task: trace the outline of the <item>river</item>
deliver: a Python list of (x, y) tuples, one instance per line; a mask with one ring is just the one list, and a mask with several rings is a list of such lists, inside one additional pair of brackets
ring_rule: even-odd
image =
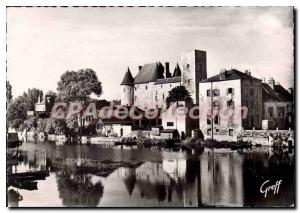
[[(295, 198), (295, 161), (294, 150), (287, 150), (257, 147), (250, 149), (237, 150), (223, 149), (211, 149), (205, 148), (201, 153), (195, 154), (186, 152), (181, 150), (175, 151), (156, 148), (138, 149), (134, 147), (102, 147), (98, 145), (68, 145), (58, 146), (52, 143), (44, 142), (37, 143), (24, 143), (21, 148), (24, 152), (24, 159), (12, 168), (13, 172), (49, 170), (49, 176), (44, 180), (38, 180), (37, 189), (33, 190), (18, 189), (10, 186), (8, 190), (8, 205), (23, 207), (162, 207), (268, 207), (279, 206), (283, 207), (294, 206)], [(92, 173), (88, 171), (77, 172), (65, 166), (58, 169), (53, 167), (53, 162), (55, 161), (78, 160), (82, 159), (95, 161), (130, 162), (141, 162), (135, 166), (125, 167), (121, 166), (112, 170), (106, 171), (105, 175)], [(260, 191), (262, 184), (269, 179), (268, 186), (282, 180), (278, 193), (268, 192), (266, 199)], [(16, 194), (21, 198), (17, 199)]]

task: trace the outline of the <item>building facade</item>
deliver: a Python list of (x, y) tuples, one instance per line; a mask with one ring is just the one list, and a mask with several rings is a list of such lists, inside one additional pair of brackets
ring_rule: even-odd
[(200, 82), (199, 87), (199, 110), (200, 114), (199, 119), (199, 125), (200, 129), (203, 133), (205, 138), (212, 138), (218, 140), (223, 140), (236, 141), (240, 131), (244, 129), (261, 129), (262, 111), (262, 91), (261, 80), (256, 78), (252, 77), (250, 72), (248, 70), (244, 73), (234, 69), (230, 70), (222, 70), (219, 74)]
[(285, 129), (294, 128), (294, 123), (293, 94), (293, 90), (291, 87), (288, 91), (272, 78), (266, 83), (262, 83), (263, 91), (263, 129)]
[(189, 91), (194, 103), (198, 103), (198, 84), (201, 80), (206, 79), (207, 74), (206, 65), (206, 51), (194, 50), (181, 54), (181, 64), (183, 68), (182, 72), (178, 63), (176, 66), (172, 75), (170, 72), (168, 62), (163, 66), (160, 62), (147, 64), (139, 67), (139, 71), (135, 77), (133, 78), (129, 68), (126, 73), (121, 84), (121, 105), (125, 105), (130, 106), (135, 105), (142, 109), (153, 108), (162, 108), (166, 101), (170, 90), (177, 86), (185, 86), (188, 91)]

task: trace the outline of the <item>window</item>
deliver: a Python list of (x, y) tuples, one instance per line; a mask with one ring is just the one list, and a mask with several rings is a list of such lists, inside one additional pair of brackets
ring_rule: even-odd
[(146, 91), (147, 90), (147, 86), (145, 86)]
[(189, 68), (190, 66), (190, 64), (187, 64), (186, 67)]
[(135, 87), (135, 90), (137, 90), (137, 87)]
[(164, 98), (165, 100), (164, 94), (162, 96), (164, 101)]
[(172, 87), (171, 83), (170, 86), (171, 87)]
[(125, 92), (125, 87), (123, 90), (124, 94)]
[(284, 117), (285, 115), (285, 108), (283, 107), (277, 107), (277, 111), (278, 117)]
[(272, 118), (273, 116), (273, 107), (268, 107), (268, 117)]
[(174, 122), (167, 122), (167, 126), (174, 126)]
[(207, 135), (210, 136), (211, 134), (211, 129), (209, 129), (211, 128), (207, 129)]
[(207, 90), (207, 97), (211, 97), (211, 90)]
[(227, 90), (227, 94), (233, 94), (234, 90), (233, 88), (228, 88)]
[(213, 100), (213, 106), (215, 107), (219, 106), (219, 100), (215, 100), (214, 102)]
[(220, 131), (217, 127), (215, 130), (216, 133), (219, 133)]
[(229, 129), (229, 136), (233, 136), (233, 129)]
[(220, 93), (219, 89), (214, 89), (213, 92), (213, 96), (219, 96), (220, 94)]
[(211, 125), (212, 121), (211, 123), (212, 119), (211, 121), (211, 115), (207, 115), (207, 124), (210, 125)]
[(253, 96), (254, 94), (254, 90), (252, 89), (250, 89), (250, 95)]
[(214, 124), (219, 124), (220, 122), (220, 118), (217, 114), (214, 118)]
[(163, 86), (164, 85), (161, 85), (161, 89)]
[(234, 109), (234, 101), (232, 100), (228, 101), (227, 102), (227, 107), (231, 109)]
[(137, 98), (137, 97), (136, 95), (135, 98), (135, 102)]

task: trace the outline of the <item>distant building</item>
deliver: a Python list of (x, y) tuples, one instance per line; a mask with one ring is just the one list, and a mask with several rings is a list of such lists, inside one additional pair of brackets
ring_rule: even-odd
[(263, 127), (265, 129), (283, 129), (294, 128), (293, 97), (293, 90), (291, 87), (288, 91), (272, 78), (266, 83), (262, 83), (263, 91), (263, 102), (264, 106), (263, 109), (263, 120), (264, 118)]
[[(133, 77), (129, 69), (127, 70), (121, 83), (121, 105), (128, 106), (136, 106), (143, 110), (155, 108), (161, 109), (166, 104), (166, 100), (169, 94), (169, 91), (178, 86), (183, 86), (187, 89), (193, 100), (193, 104), (198, 104), (198, 89), (199, 82), (207, 77), (206, 62), (206, 52), (199, 50), (194, 50), (180, 54), (181, 58), (182, 72), (178, 63), (175, 67), (173, 74), (170, 73), (168, 61), (164, 67), (160, 62), (147, 64), (139, 67), (139, 71), (135, 77)], [(174, 130), (178, 130), (179, 134), (183, 133), (189, 135), (191, 130), (195, 126), (189, 124), (191, 122), (185, 115), (185, 118), (179, 116), (177, 121), (175, 121), (176, 117), (168, 117), (163, 114), (162, 118), (157, 125), (161, 125), (169, 131)], [(195, 128), (198, 128), (198, 121), (197, 119)]]
[(261, 80), (251, 76), (251, 72), (247, 71), (244, 73), (234, 69), (229, 70), (222, 70), (219, 74), (202, 81), (199, 84), (199, 108), (200, 112), (199, 125), (203, 133), (205, 138), (210, 138), (213, 134), (215, 140), (237, 140), (238, 133), (243, 129), (261, 129), (262, 122), (262, 112), (263, 108), (262, 103), (262, 84)]
[(150, 108), (161, 108), (166, 101), (166, 99), (170, 90), (177, 86), (185, 86), (189, 92), (195, 104), (198, 103), (198, 84), (201, 80), (206, 79), (207, 74), (206, 65), (206, 51), (195, 50), (181, 54), (181, 63), (183, 68), (182, 72), (178, 63), (174, 70), (173, 74), (170, 73), (168, 61), (164, 67), (160, 62), (147, 64), (139, 67), (139, 71), (134, 79), (129, 69), (127, 70), (121, 83), (121, 105), (126, 105), (130, 106), (134, 105), (140, 107), (141, 109)]
[(45, 118), (49, 117), (53, 106), (55, 102), (55, 97), (51, 95), (45, 95), (41, 102), (40, 98), (39, 96), (38, 101), (39, 102), (35, 103), (35, 109), (34, 114), (41, 118)]

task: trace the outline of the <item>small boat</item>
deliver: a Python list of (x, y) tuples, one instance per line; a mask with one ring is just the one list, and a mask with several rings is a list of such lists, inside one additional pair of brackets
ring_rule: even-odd
[(18, 148), (20, 145), (21, 147), (22, 141), (19, 140), (18, 135), (17, 133), (7, 133), (7, 148)]

